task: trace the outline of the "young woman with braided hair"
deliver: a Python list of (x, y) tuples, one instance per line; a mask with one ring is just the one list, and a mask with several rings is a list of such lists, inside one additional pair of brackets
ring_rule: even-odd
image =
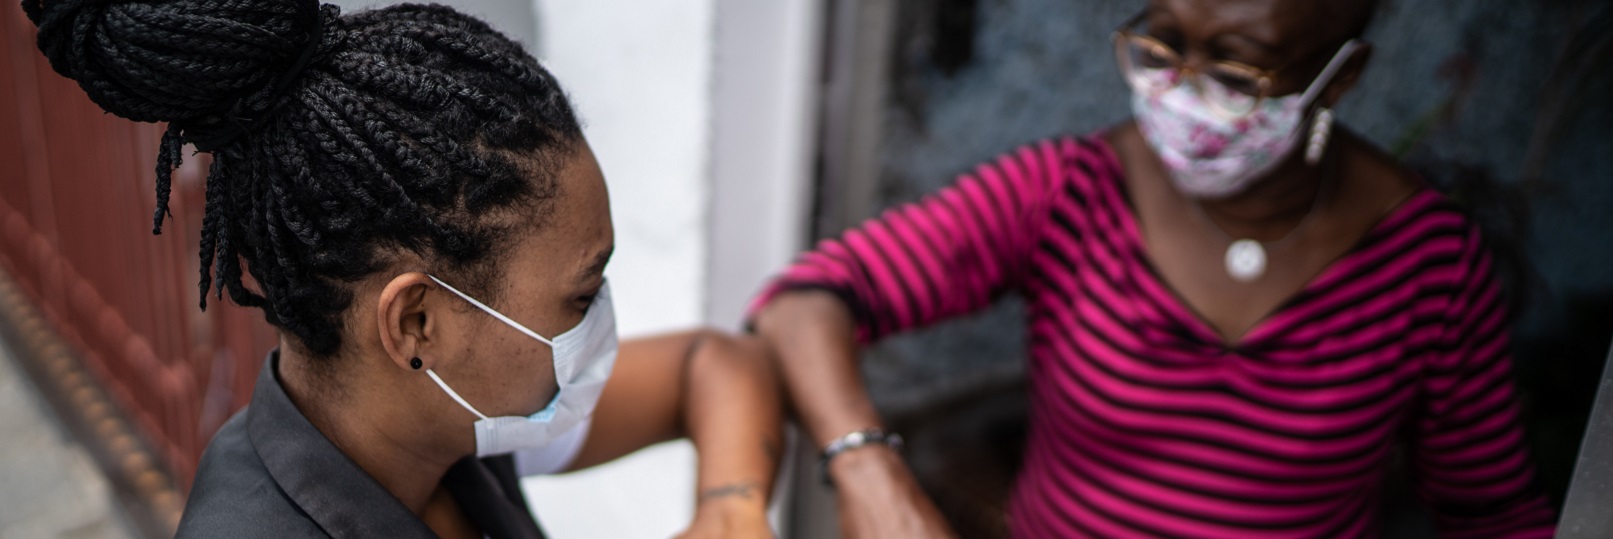
[(281, 346), (266, 359), (251, 405), (221, 428), (202, 458), (179, 536), (540, 537), (516, 476), (590, 466), (666, 439), (688, 435), (699, 450), (700, 499), (690, 536), (768, 536), (764, 512), (779, 448), (779, 410), (765, 346), (703, 330), (622, 343), (618, 351), (610, 294), (602, 272), (614, 244), (605, 183), (558, 82), (516, 43), (476, 19), (440, 6), (406, 5), (347, 14), (313, 0), (24, 0), (23, 8), (39, 28), (38, 44), (55, 70), (76, 81), (105, 110), (134, 121), (169, 122), (159, 152), (155, 230), (165, 223), (170, 175), (188, 144), (211, 155), (201, 249), (201, 295), (226, 293), (239, 305), (259, 307), (281, 334)]

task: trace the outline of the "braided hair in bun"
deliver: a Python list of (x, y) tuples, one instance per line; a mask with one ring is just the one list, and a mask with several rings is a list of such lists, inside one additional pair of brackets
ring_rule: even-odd
[[(110, 113), (140, 122), (168, 122), (159, 147), (154, 232), (159, 233), (167, 212), (172, 170), (179, 165), (185, 143), (211, 154), (200, 246), (202, 309), (210, 292), (227, 293), (236, 304), (263, 308), (266, 318), (315, 356), (332, 356), (342, 347), (342, 316), (352, 301), (351, 284), (379, 270), (397, 253), (412, 253), (484, 293), (496, 272), (494, 242), (518, 222), (538, 223), (556, 191), (554, 174), (583, 138), (574, 111), (557, 81), (516, 43), (482, 21), (443, 6), (405, 4), (347, 14), (313, 0), (23, 0), (23, 9), (38, 28), (38, 45), (56, 71), (77, 81), (93, 101)], [(243, 283), (243, 267), (254, 285)]]

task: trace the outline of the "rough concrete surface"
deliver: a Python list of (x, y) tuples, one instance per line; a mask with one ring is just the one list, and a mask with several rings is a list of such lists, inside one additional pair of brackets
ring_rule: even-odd
[(75, 539), (110, 539), (134, 537), (114, 503), (110, 486), (85, 449), (69, 437), (45, 403), (10, 351), (0, 344), (0, 539), (70, 538)]

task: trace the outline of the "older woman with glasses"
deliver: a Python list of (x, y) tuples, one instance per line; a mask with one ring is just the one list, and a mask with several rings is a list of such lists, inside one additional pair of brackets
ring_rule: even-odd
[(1005, 293), (1023, 294), (1028, 304), (1030, 420), (1024, 462), (1010, 502), (1009, 521), (1015, 536), (1352, 537), (1379, 535), (1387, 467), (1402, 448), (1439, 528), (1451, 536), (1550, 537), (1555, 513), (1534, 482), (1509, 367), (1507, 315), (1482, 237), (1457, 207), (1368, 142), (1335, 124), (1333, 108), (1355, 84), (1373, 51), (1360, 37), (1375, 8), (1371, 0), (1323, 2), (1156, 0), (1114, 33), (1118, 62), (1132, 93), (1134, 120), (1092, 135), (1045, 140), (1007, 153), (925, 200), (891, 210), (798, 259), (756, 302), (753, 325), (776, 349), (799, 417), (824, 451), (825, 476), (839, 489), (842, 525), (850, 537), (931, 537), (951, 534), (896, 452), (901, 437), (883, 430), (854, 362), (861, 343), (978, 310)]

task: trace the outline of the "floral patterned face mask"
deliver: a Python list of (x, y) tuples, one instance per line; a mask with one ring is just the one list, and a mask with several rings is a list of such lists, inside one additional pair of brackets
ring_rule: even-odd
[[(1288, 96), (1260, 99), (1243, 115), (1228, 114), (1209, 103), (1241, 99), (1256, 99), (1228, 88), (1210, 77), (1201, 77), (1199, 84), (1187, 84), (1176, 69), (1136, 69), (1130, 72), (1134, 115), (1143, 134), (1169, 172), (1174, 185), (1184, 195), (1197, 198), (1220, 198), (1238, 193), (1276, 167), (1298, 144), (1305, 113), (1316, 97), (1359, 44), (1353, 40), (1342, 47), (1306, 91)], [(1164, 88), (1155, 93), (1144, 88)]]

